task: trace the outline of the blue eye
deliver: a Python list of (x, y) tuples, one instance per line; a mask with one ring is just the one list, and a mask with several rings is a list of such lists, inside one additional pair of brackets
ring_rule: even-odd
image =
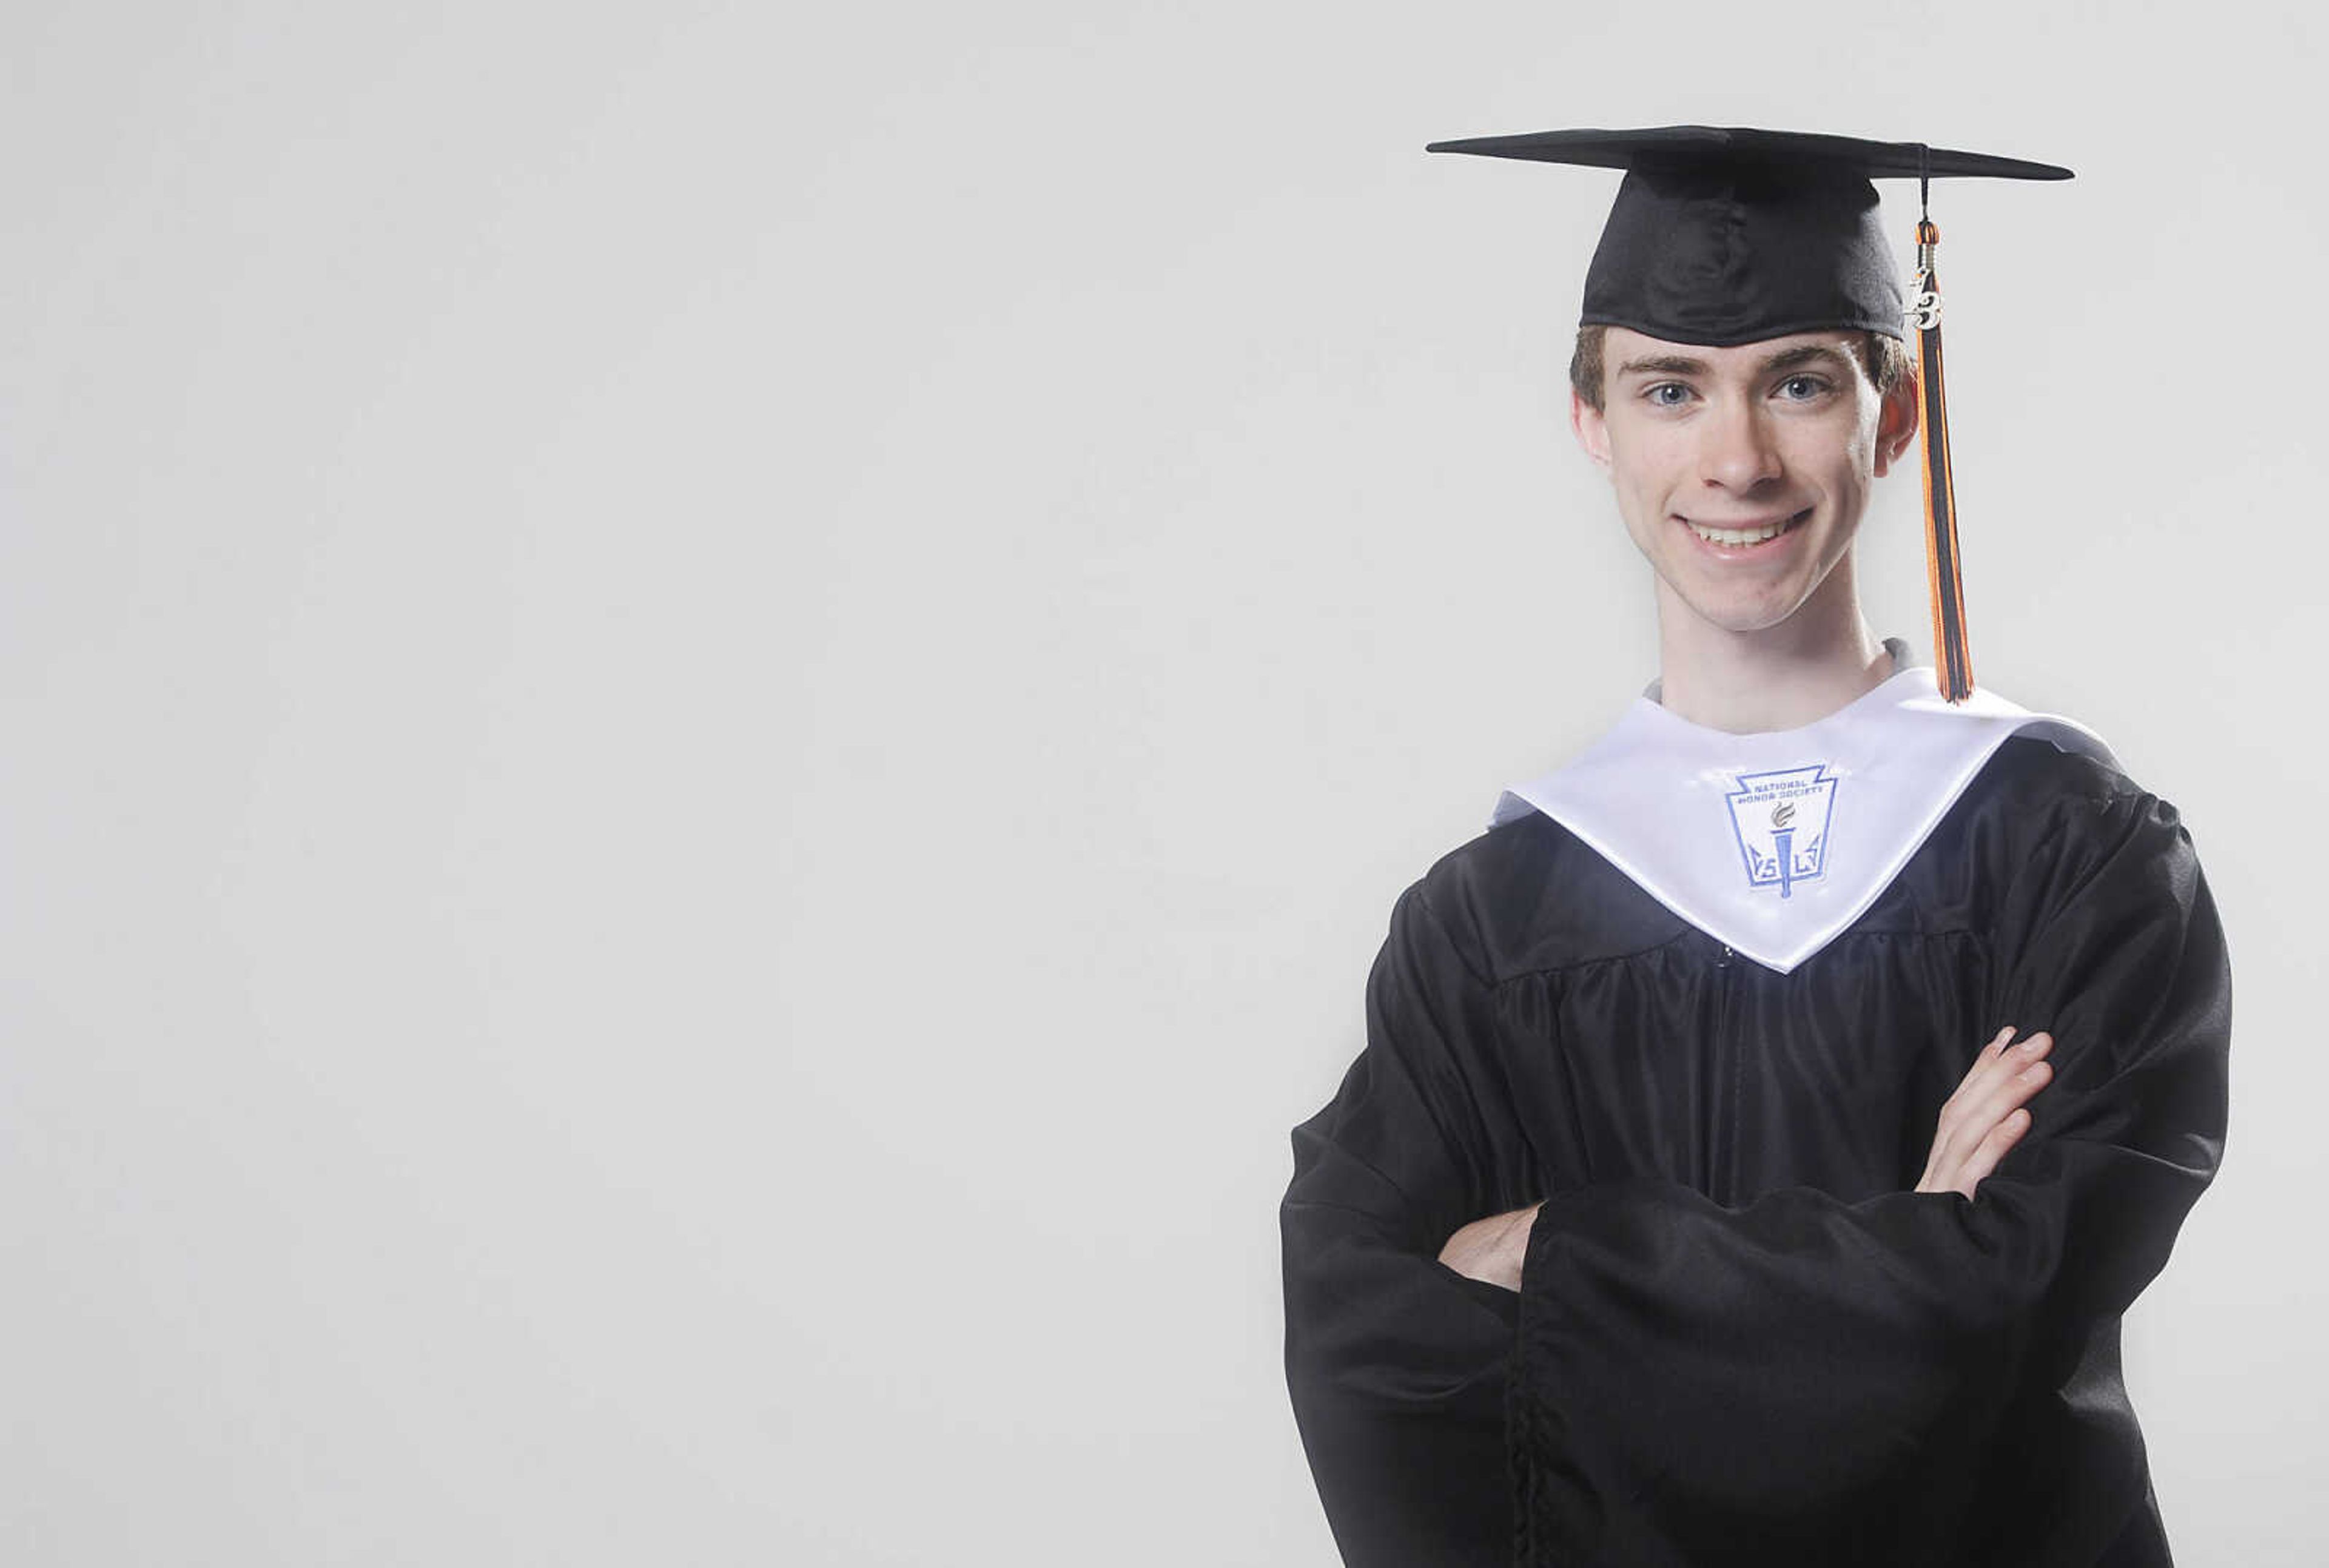
[[(1654, 406), (1669, 408), (1679, 406), (1690, 394), (1689, 389), (1680, 383), (1664, 383), (1653, 384), (1645, 390), (1644, 395)], [(1680, 394), (1673, 399), (1663, 395), (1669, 392)]]
[(1788, 376), (1781, 384), (1782, 392), (1791, 389), (1802, 389), (1790, 395), (1789, 401), (1809, 401), (1821, 395), (1830, 389), (1829, 383), (1823, 377), (1808, 374)]

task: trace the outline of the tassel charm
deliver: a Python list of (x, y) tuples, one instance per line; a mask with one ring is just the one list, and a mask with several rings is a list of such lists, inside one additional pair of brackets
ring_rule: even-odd
[(1918, 251), (1912, 298), (1904, 319), (1917, 333), (1918, 396), (1921, 431), (1928, 562), (1937, 676), (1941, 696), (1952, 704), (1963, 702), (1973, 691), (1947, 437), (1940, 325), (1941, 303), (1933, 256), (1940, 235), (1929, 218), (1921, 217), (1917, 229)]

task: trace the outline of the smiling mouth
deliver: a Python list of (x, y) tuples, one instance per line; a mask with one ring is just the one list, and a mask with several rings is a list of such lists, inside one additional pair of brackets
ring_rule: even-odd
[(1753, 549), (1798, 527), (1811, 514), (1813, 508), (1807, 507), (1784, 519), (1746, 527), (1718, 527), (1685, 518), (1677, 519), (1709, 543), (1723, 549), (1742, 552)]

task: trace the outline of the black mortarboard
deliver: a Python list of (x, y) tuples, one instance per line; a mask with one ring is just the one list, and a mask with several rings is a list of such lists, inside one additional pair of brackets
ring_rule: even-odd
[(1579, 129), (1434, 142), (1426, 149), (1626, 170), (1586, 279), (1580, 325), (1617, 325), (1668, 341), (1720, 347), (1824, 328), (1872, 330), (1900, 337), (1916, 326), (1936, 656), (1942, 694), (1956, 702), (1971, 692), (1942, 392), (1939, 307), (1932, 255), (1938, 230), (1920, 218), (1915, 294), (1905, 311), (1899, 271), (1878, 220), (1877, 176), (1929, 178), (1967, 176), (2061, 180), (2072, 171), (2051, 165), (1904, 143), (1739, 128), (1682, 126), (1627, 130)]

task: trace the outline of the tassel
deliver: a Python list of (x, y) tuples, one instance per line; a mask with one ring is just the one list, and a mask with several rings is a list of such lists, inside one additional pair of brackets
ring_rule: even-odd
[(1917, 230), (1918, 253), (1913, 300), (1907, 313), (1908, 323), (1917, 328), (1917, 358), (1928, 571), (1937, 678), (1941, 696), (1952, 704), (1963, 702), (1973, 690), (1948, 449), (1940, 325), (1941, 305), (1933, 256), (1940, 236), (1928, 217), (1921, 216)]

